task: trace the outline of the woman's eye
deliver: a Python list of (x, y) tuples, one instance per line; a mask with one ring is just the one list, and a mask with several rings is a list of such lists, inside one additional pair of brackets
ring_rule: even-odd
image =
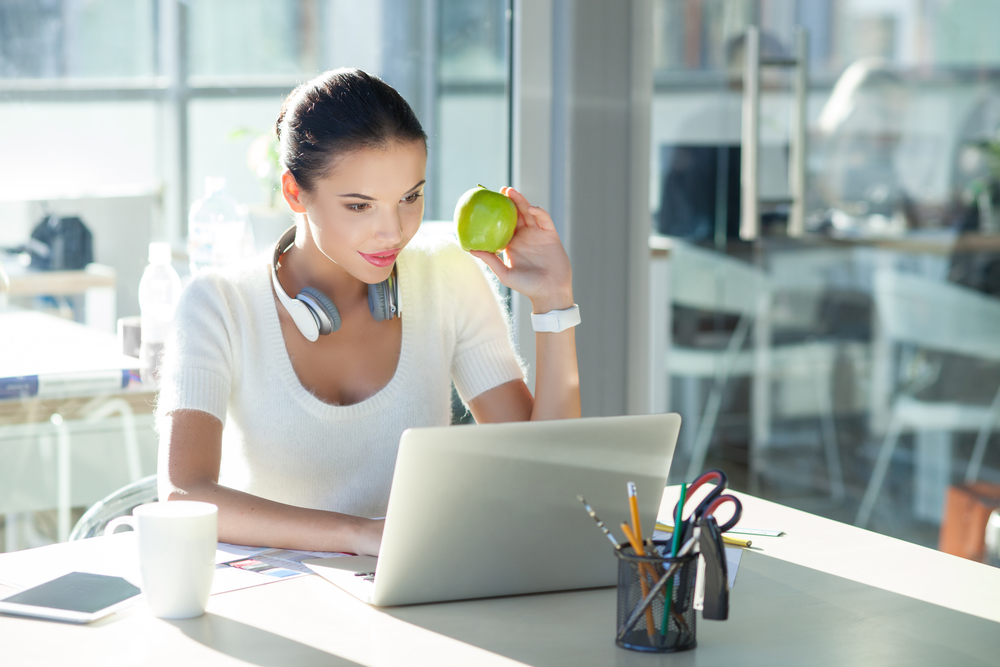
[(358, 212), (361, 212), (365, 210), (370, 206), (366, 203), (354, 203), (352, 204), (348, 204), (347, 207), (350, 210)]
[(413, 193), (403, 198), (403, 201), (407, 203), (414, 203), (420, 198), (421, 194), (419, 193)]

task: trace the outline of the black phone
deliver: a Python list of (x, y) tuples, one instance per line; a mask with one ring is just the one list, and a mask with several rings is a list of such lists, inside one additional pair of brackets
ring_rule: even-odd
[(111, 614), (135, 602), (141, 594), (140, 589), (121, 577), (79, 572), (73, 572), (31, 588), (19, 592), (0, 600), (0, 613), (78, 623), (88, 623)]

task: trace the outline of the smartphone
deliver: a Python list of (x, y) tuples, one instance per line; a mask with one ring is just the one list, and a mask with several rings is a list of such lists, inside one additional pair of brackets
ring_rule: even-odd
[(120, 577), (78, 572), (73, 572), (50, 581), (14, 594), (0, 601), (0, 613), (78, 623), (88, 623), (109, 615), (135, 602), (142, 593), (139, 588)]

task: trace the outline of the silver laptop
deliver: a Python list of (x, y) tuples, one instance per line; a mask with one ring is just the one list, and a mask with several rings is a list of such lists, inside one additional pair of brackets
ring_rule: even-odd
[(303, 561), (311, 569), (367, 603), (385, 606), (608, 586), (616, 584), (617, 562), (613, 548), (577, 499), (582, 494), (608, 526), (622, 539), (618, 526), (629, 518), (626, 482), (636, 482), (644, 536), (651, 536), (679, 430), (680, 418), (676, 413), (550, 421), (408, 429), (401, 437), (379, 557), (357, 556)]

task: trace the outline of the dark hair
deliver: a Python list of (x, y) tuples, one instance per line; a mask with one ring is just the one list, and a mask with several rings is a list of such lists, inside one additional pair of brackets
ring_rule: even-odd
[(290, 171), (301, 188), (310, 191), (316, 182), (328, 174), (336, 158), (346, 153), (365, 148), (383, 148), (395, 142), (423, 141), (426, 148), (427, 138), (413, 110), (397, 91), (380, 79), (358, 69), (344, 68), (326, 72), (296, 88), (284, 101), (276, 123), (276, 133), (280, 143), (279, 152), (282, 165)]

